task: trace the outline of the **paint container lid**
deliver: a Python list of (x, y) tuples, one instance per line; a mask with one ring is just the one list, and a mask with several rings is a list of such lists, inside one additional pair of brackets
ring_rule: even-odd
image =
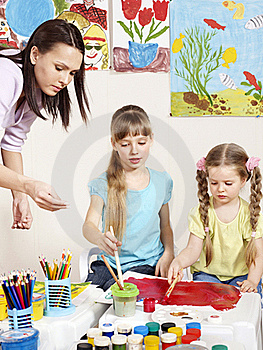
[(122, 323), (120, 324), (118, 324), (117, 327), (117, 332), (119, 333), (123, 333), (128, 334), (126, 333), (131, 333), (132, 329), (132, 326), (130, 324)]
[(183, 345), (184, 344), (189, 344), (193, 341), (198, 339), (195, 335), (189, 334), (185, 334), (187, 335), (183, 335), (181, 339)]
[(112, 344), (119, 345), (121, 345), (126, 344), (127, 340), (127, 336), (118, 334), (119, 335), (113, 335), (111, 338), (111, 340)]
[(10, 343), (26, 343), (27, 341), (31, 341), (35, 339), (39, 336), (39, 332), (37, 329), (31, 328), (20, 328), (22, 329), (12, 330), (8, 330), (2, 333), (1, 336), (0, 340), (3, 344)]
[(161, 330), (164, 332), (168, 332), (168, 329), (172, 327), (176, 327), (176, 324), (172, 322), (165, 322), (167, 323), (163, 323), (161, 326)]
[(168, 329), (168, 333), (173, 333), (177, 335), (177, 337), (178, 337), (182, 336), (183, 332), (182, 328), (180, 327), (172, 327)]
[(88, 343), (79, 343), (81, 344), (77, 344), (77, 350), (92, 350), (93, 347), (92, 344)]
[(177, 338), (177, 335), (174, 333), (165, 333), (161, 335), (161, 342), (164, 343), (172, 343), (176, 342)]
[(134, 345), (142, 344), (143, 340), (143, 335), (141, 334), (132, 334), (128, 336), (128, 343), (131, 344), (136, 344)]
[(218, 324), (222, 323), (222, 316), (217, 314), (212, 314), (208, 316), (208, 322), (214, 324)]
[(196, 340), (192, 342), (191, 341), (191, 345), (198, 345), (202, 346), (206, 348), (207, 345), (205, 341), (200, 340)]
[(90, 338), (94, 338), (96, 336), (101, 336), (102, 334), (102, 330), (98, 328), (91, 328), (89, 329), (88, 329), (87, 333), (87, 337)]
[(144, 340), (145, 345), (150, 346), (160, 345), (159, 344), (159, 337), (154, 335), (149, 335), (145, 337)]
[(138, 326), (134, 327), (134, 334), (140, 334), (144, 336), (146, 336), (149, 332), (149, 328), (146, 326), (141, 325), (143, 326)]
[(110, 344), (110, 338), (106, 336), (96, 336), (94, 339), (94, 345), (97, 346), (109, 346)]
[(138, 295), (139, 294), (139, 290), (138, 290), (137, 286), (131, 283), (124, 283), (124, 290), (121, 290), (117, 284), (118, 283), (116, 283), (111, 286), (112, 295), (114, 296), (121, 297), (133, 297)]
[(196, 336), (197, 339), (200, 338), (201, 334), (201, 330), (197, 328), (190, 328), (186, 330), (186, 334), (192, 335)]
[(201, 329), (201, 323), (197, 322), (191, 322), (186, 324), (186, 329), (192, 328), (196, 328)]
[(106, 323), (102, 324), (102, 326), (100, 327), (103, 333), (106, 332), (104, 333), (110, 332), (114, 332), (114, 326), (113, 324), (109, 322), (110, 323)]
[(212, 346), (212, 350), (228, 350), (228, 347), (227, 346), (222, 344), (217, 344), (219, 345), (214, 345)]
[(160, 328), (160, 324), (156, 322), (150, 322), (146, 323), (147, 328), (148, 326), (149, 332), (158, 332)]
[(148, 312), (150, 313), (155, 311), (155, 299), (153, 298), (144, 298), (143, 301), (143, 310), (144, 312)]

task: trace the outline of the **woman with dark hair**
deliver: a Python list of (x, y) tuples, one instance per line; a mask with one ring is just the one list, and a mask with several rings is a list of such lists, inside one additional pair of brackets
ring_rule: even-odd
[(89, 107), (88, 101), (85, 91), (84, 79), (85, 75), (84, 62), (84, 44), (79, 30), (72, 24), (62, 20), (54, 19), (42, 23), (32, 34), (25, 49), (19, 52), (12, 50), (0, 50), (0, 84), (2, 88), (0, 94), (0, 128), (5, 130), (1, 143), (2, 158), (4, 165), (0, 166), (0, 186), (11, 189), (13, 196), (13, 212), (14, 220), (12, 228), (30, 229), (32, 222), (32, 217), (26, 195), (30, 195), (41, 208), (52, 211), (67, 208), (67, 203), (61, 200), (50, 185), (23, 176), (23, 165), (21, 153), (21, 148), (33, 122), (38, 117), (46, 119), (41, 112), (42, 107), (51, 116), (54, 123), (59, 117), (66, 131), (70, 121), (70, 99), (67, 86), (73, 79), (78, 104), (83, 121), (87, 122), (87, 111)]

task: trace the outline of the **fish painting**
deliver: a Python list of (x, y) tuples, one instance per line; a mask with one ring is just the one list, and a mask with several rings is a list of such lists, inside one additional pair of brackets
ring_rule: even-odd
[(244, 71), (243, 73), (248, 81), (249, 81), (250, 84), (254, 86), (256, 90), (261, 90), (260, 86), (258, 84), (254, 75), (247, 71)]
[(175, 39), (173, 44), (172, 47), (172, 52), (174, 53), (178, 53), (183, 47), (183, 41), (182, 39), (186, 37), (181, 33), (180, 32), (180, 37)]
[(258, 15), (252, 18), (245, 24), (245, 28), (250, 30), (262, 28), (263, 26), (263, 15)]
[(222, 56), (222, 59), (226, 62), (221, 65), (229, 69), (229, 63), (235, 63), (237, 58), (237, 56), (236, 49), (233, 47), (229, 47), (231, 48), (226, 49)]
[(223, 26), (216, 22), (215, 20), (211, 19), (204, 19), (204, 22), (209, 26), (214, 29), (215, 29), (215, 28), (219, 30), (220, 29), (224, 31), (224, 30), (226, 27), (227, 26)]
[(236, 10), (233, 16), (233, 19), (242, 19), (244, 18), (244, 14), (245, 8), (243, 4), (241, 3), (237, 3), (237, 4), (233, 1), (227, 0), (222, 3), (224, 7), (228, 8), (231, 11), (233, 11), (235, 8)]
[(220, 80), (222, 84), (228, 88), (233, 89), (231, 90), (236, 90), (237, 88), (237, 86), (235, 84), (233, 79), (228, 75), (224, 73), (219, 73)]

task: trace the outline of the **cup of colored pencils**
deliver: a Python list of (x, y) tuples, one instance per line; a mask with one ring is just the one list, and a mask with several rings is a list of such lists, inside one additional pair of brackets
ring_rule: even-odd
[(32, 303), (33, 291), (36, 279), (35, 275), (35, 271), (28, 270), (14, 271), (7, 275), (3, 274), (0, 278), (0, 282), (6, 298), (8, 308), (9, 326), (10, 329), (16, 329), (26, 327), (32, 327), (32, 316), (33, 310)]
[(42, 269), (45, 276), (48, 280), (58, 280), (65, 279), (69, 277), (70, 277), (71, 269), (71, 263), (72, 254), (69, 249), (66, 254), (65, 252), (65, 248), (62, 253), (62, 255), (60, 259), (53, 259), (53, 264), (50, 263), (43, 255), (39, 256), (39, 261)]

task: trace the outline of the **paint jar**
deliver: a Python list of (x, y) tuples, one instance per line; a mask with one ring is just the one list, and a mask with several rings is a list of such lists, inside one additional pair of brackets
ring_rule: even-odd
[(7, 311), (7, 304), (5, 296), (2, 294), (0, 294), (0, 321), (4, 320), (8, 316)]
[(117, 316), (124, 317), (130, 317), (135, 315), (136, 302), (136, 298), (139, 293), (137, 286), (131, 283), (124, 283), (124, 290), (121, 290), (117, 284), (118, 283), (116, 283), (111, 286), (111, 289), (113, 297), (113, 307), (115, 311), (115, 315)]
[(197, 345), (205, 347), (204, 348), (204, 350), (208, 350), (206, 342), (201, 340), (198, 340), (191, 342), (191, 345)]
[(33, 320), (35, 321), (39, 320), (43, 317), (44, 311), (45, 294), (39, 293), (33, 293), (32, 301), (33, 309)]
[(92, 350), (93, 348), (92, 344), (88, 343), (79, 343), (81, 344), (77, 344), (77, 350)]
[(149, 322), (145, 324), (147, 325), (145, 326), (147, 326), (149, 330), (148, 335), (160, 336), (159, 335), (160, 324), (156, 322)]
[(228, 347), (226, 345), (220, 344), (216, 344), (218, 345), (213, 345), (212, 348), (212, 350), (228, 350)]
[(126, 350), (127, 335), (121, 335), (117, 334), (119, 335), (113, 335), (111, 338), (112, 346), (112, 350)]
[(93, 347), (94, 345), (94, 338), (97, 336), (102, 336), (102, 330), (98, 328), (92, 328), (88, 329), (87, 333), (88, 343), (90, 343)]
[(155, 311), (155, 299), (153, 298), (144, 298), (143, 303), (143, 311), (146, 312), (151, 313)]
[(186, 330), (192, 328), (196, 328), (201, 330), (201, 323), (197, 322), (189, 322), (191, 323), (187, 323), (186, 326)]
[(132, 334), (128, 336), (128, 344), (129, 350), (142, 350), (143, 348), (143, 335), (141, 334)]
[(196, 340), (199, 340), (201, 336), (201, 330), (196, 328), (190, 328), (186, 330), (186, 335), (192, 335), (196, 336)]
[(106, 336), (110, 338), (111, 340), (111, 338), (114, 334), (114, 325), (111, 323), (105, 323), (100, 327), (102, 331), (102, 336)]
[(110, 342), (110, 338), (106, 336), (96, 336), (94, 339), (95, 350), (109, 350)]
[(172, 327), (168, 329), (168, 333), (173, 333), (177, 335), (177, 338), (176, 345), (182, 344), (181, 338), (183, 333), (183, 331), (181, 327)]
[(163, 333), (167, 333), (169, 328), (174, 327), (176, 327), (176, 324), (172, 322), (166, 322), (161, 325), (161, 329)]
[(197, 340), (196, 336), (191, 334), (185, 334), (187, 335), (183, 335), (181, 340), (182, 342), (182, 344), (189, 344), (193, 341)]
[(2, 350), (37, 350), (38, 348), (39, 332), (38, 330), (33, 328), (28, 329), (24, 329), (20, 328), (22, 329), (9, 330), (4, 332), (0, 335), (0, 341), (2, 348)]
[[(134, 334), (140, 334), (144, 337), (143, 338), (148, 335), (149, 329), (146, 325), (144, 326), (143, 324), (142, 326), (138, 326), (134, 327)], [(144, 344), (144, 341), (143, 342)]]
[(152, 335), (147, 335), (144, 339), (145, 346), (145, 350), (159, 350), (159, 344), (160, 340), (158, 336)]
[(130, 324), (122, 323), (117, 325), (117, 330), (118, 334), (123, 335), (129, 336), (132, 332), (132, 326)]
[(163, 333), (161, 336), (162, 350), (166, 350), (165, 349), (171, 346), (175, 346), (176, 345), (177, 335), (173, 333)]
[(7, 309), (8, 315), (9, 329), (32, 328), (32, 318), (33, 308), (31, 304), (31, 306), (25, 309), (19, 310), (15, 309)]

